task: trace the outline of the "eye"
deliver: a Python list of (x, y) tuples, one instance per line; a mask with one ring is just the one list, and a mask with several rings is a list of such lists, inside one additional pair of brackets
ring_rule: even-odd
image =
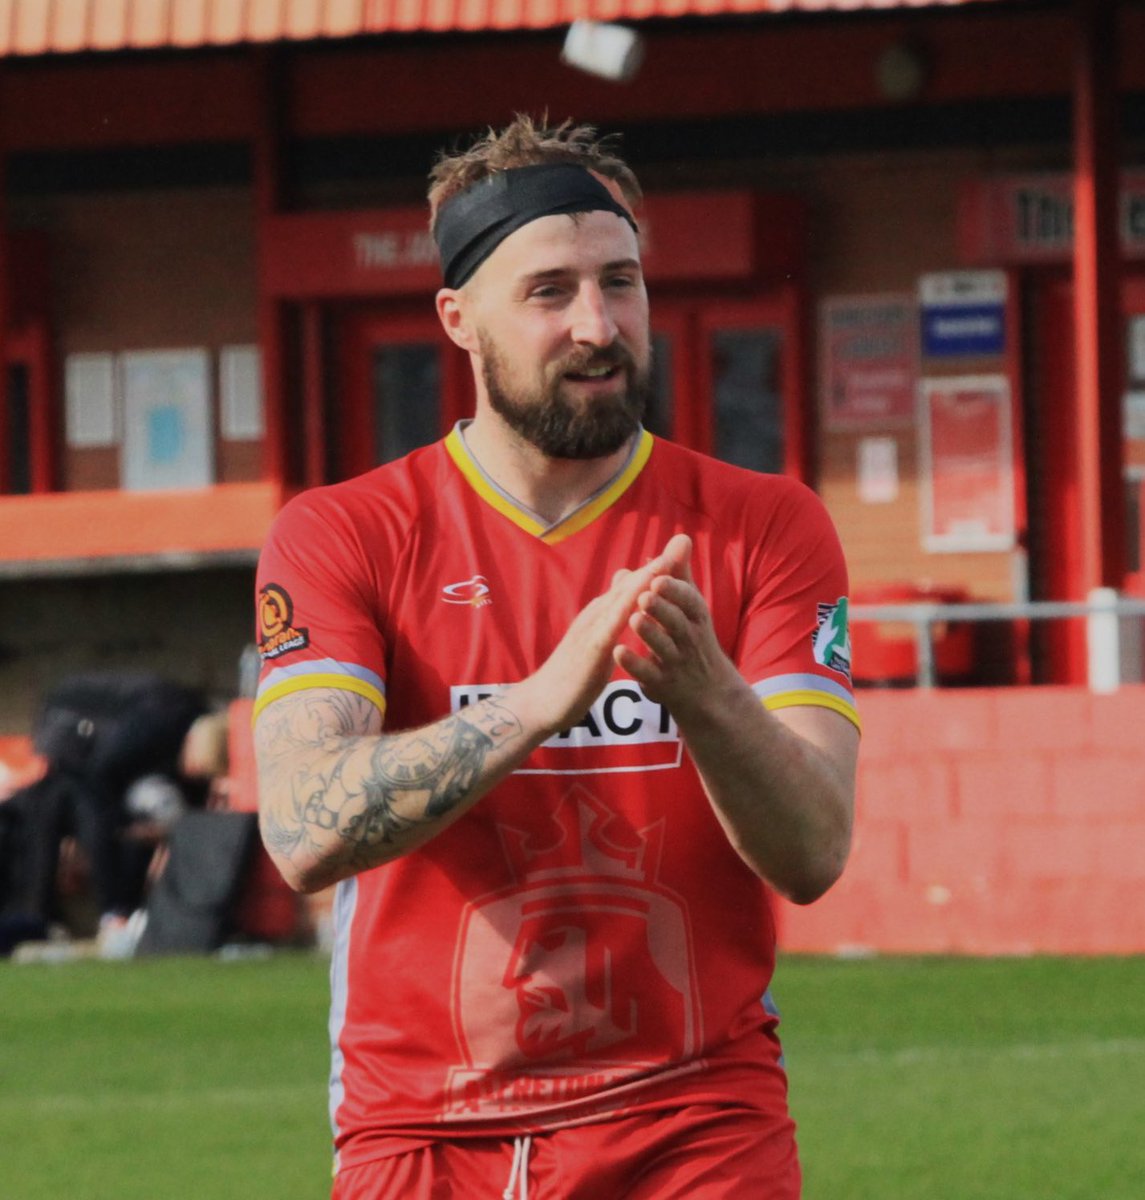
[(621, 290), (635, 288), (637, 280), (632, 275), (616, 275), (605, 278), (605, 286), (613, 290)]
[(565, 289), (554, 283), (543, 283), (534, 287), (528, 292), (529, 299), (551, 302), (560, 298), (564, 295)]

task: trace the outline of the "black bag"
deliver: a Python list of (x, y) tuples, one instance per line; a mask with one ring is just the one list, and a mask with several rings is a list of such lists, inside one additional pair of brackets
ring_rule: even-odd
[(18, 809), (5, 803), (0, 803), (0, 915), (4, 912), (10, 900), (17, 894), (21, 841), (21, 824)]
[(55, 915), (55, 895), (61, 838), (74, 831), (74, 805), (80, 785), (70, 776), (50, 771), (41, 778), (16, 791), (0, 807), (0, 912), (34, 917), (46, 925)]
[(191, 811), (179, 818), (169, 833), (169, 859), (147, 902), (147, 923), (135, 953), (139, 956), (206, 953), (221, 947), (231, 930), (235, 904), (243, 882), (257, 831), (257, 816), (253, 813)]
[(55, 768), (123, 783), (144, 774), (173, 770), (182, 741), (192, 722), (208, 708), (203, 694), (148, 672), (105, 672), (70, 676), (55, 685), (44, 698), (32, 728), (34, 749)]

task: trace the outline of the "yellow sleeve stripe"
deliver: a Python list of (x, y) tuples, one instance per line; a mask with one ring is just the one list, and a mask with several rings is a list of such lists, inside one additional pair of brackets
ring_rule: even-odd
[(791, 707), (804, 706), (815, 706), (828, 708), (838, 712), (849, 720), (861, 731), (861, 723), (856, 708), (847, 702), (828, 693), (807, 689), (809, 690), (792, 691), (762, 698), (761, 703), (770, 711)]
[(269, 704), (287, 695), (315, 688), (334, 688), (353, 692), (372, 702), (384, 717), (387, 702), (382, 692), (372, 684), (349, 675), (337, 673), (323, 674), (309, 674), (287, 679), (268, 688), (259, 694), (253, 707), (252, 723)]

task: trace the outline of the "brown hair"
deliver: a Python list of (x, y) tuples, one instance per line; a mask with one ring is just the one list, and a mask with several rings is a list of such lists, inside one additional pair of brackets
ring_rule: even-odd
[(616, 183), (630, 208), (635, 208), (641, 200), (641, 189), (634, 173), (615, 151), (616, 134), (600, 137), (593, 126), (567, 120), (555, 128), (537, 124), (529, 115), (519, 114), (500, 132), (491, 128), (467, 149), (453, 153), (443, 152), (431, 171), (428, 195), (431, 228), (443, 203), (475, 183), (499, 171), (528, 166), (562, 163), (576, 164)]
[(202, 715), (193, 722), (185, 736), (180, 757), (181, 768), (186, 775), (196, 778), (203, 778), (225, 775), (229, 767), (229, 720), (227, 712), (215, 712)]

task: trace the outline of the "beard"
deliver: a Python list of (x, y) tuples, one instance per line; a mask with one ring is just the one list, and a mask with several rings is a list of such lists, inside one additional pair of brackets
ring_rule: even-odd
[[(555, 365), (533, 390), (513, 383), (498, 347), (485, 334), (479, 334), (484, 384), (493, 410), (525, 441), (550, 458), (584, 460), (605, 457), (620, 449), (638, 430), (651, 393), (651, 367), (638, 365), (629, 350), (619, 342), (595, 351), (570, 355)], [(603, 367), (617, 367), (623, 375), (625, 385), (621, 393), (574, 398), (567, 395), (565, 375)]]

